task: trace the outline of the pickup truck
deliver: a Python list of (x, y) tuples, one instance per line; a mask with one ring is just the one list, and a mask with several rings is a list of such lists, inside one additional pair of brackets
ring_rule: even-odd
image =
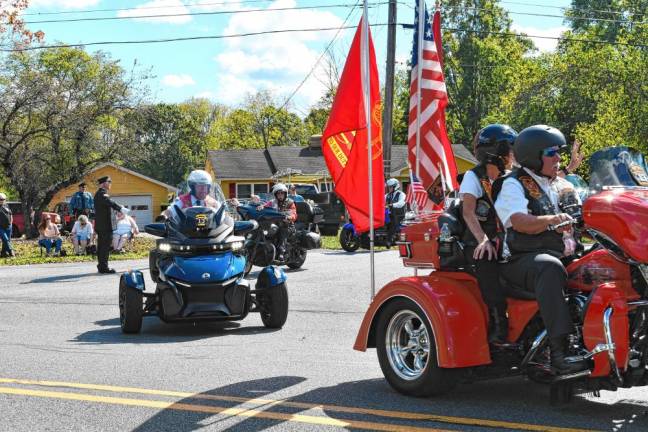
[(316, 203), (324, 212), (324, 220), (318, 224), (320, 233), (327, 236), (336, 236), (339, 228), (346, 220), (345, 209), (344, 205), (334, 192), (320, 192), (316, 184), (295, 184), (297, 193), (305, 199), (309, 199)]

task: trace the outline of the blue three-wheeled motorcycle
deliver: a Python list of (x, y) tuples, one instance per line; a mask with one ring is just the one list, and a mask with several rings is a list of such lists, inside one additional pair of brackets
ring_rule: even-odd
[(184, 209), (174, 206), (167, 222), (150, 224), (145, 227), (145, 232), (159, 237), (149, 259), (151, 278), (156, 285), (155, 292), (146, 292), (143, 273), (137, 270), (128, 271), (121, 276), (119, 287), (119, 305), (121, 329), (125, 333), (139, 333), (143, 316), (156, 316), (167, 322), (227, 321), (244, 319), (249, 312), (259, 312), (264, 325), (269, 328), (281, 328), (287, 319), (288, 307), (288, 298), (285, 273), (279, 267), (267, 266), (260, 272), (253, 289), (244, 277), (246, 259), (244, 251), (245, 235), (259, 227), (256, 221), (235, 221), (225, 210), (226, 206), (221, 202), (220, 208), (194, 207)]

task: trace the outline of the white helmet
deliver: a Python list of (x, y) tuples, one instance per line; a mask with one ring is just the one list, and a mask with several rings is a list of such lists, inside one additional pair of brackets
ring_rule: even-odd
[(276, 196), (277, 193), (280, 192), (285, 192), (286, 194), (288, 193), (288, 189), (285, 184), (281, 183), (278, 183), (274, 185), (272, 189), (272, 194)]
[(398, 190), (400, 188), (400, 184), (398, 180), (395, 178), (391, 178), (386, 181), (387, 188), (388, 187), (394, 187), (394, 190)]
[(189, 187), (191, 191), (191, 194), (195, 196), (195, 185), (207, 185), (211, 187), (212, 183), (212, 179), (211, 175), (207, 172), (203, 170), (194, 170), (188, 175), (187, 182)]
[(4, 193), (0, 193), (0, 199), (2, 199), (6, 200), (6, 195)]

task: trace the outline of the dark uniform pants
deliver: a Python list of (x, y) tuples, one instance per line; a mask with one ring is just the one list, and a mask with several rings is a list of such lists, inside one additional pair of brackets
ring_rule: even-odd
[(507, 280), (529, 291), (534, 292), (538, 302), (541, 316), (550, 338), (554, 338), (566, 335), (573, 332), (573, 325), (567, 304), (564, 298), (564, 293), (567, 283), (567, 272), (561, 261), (553, 255), (541, 252), (524, 254), (515, 257), (508, 263), (500, 265), (500, 269)]
[(97, 231), (98, 240), (97, 241), (97, 253), (98, 263), (97, 267), (99, 271), (104, 271), (109, 269), (108, 265), (109, 253), (112, 241), (112, 231)]
[(480, 290), (484, 302), (488, 308), (497, 308), (500, 310), (506, 310), (506, 294), (500, 281), (499, 264), (497, 259), (492, 260), (484, 259), (474, 260), (472, 257), (476, 247), (466, 247), (464, 252), (467, 260), (475, 263), (475, 274)]

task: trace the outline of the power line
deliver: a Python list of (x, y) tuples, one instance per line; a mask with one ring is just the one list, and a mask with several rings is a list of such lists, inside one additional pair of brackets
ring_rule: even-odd
[(359, 3), (360, 0), (357, 0), (355, 4), (350, 10), (344, 20), (342, 24), (325, 49), (310, 70), (304, 78), (290, 95), (278, 110), (279, 111), (283, 109), (287, 106), (289, 102), (295, 95), (305, 83), (312, 74), (317, 66), (324, 56), (329, 50), (337, 38), (339, 34), (345, 26), (346, 23)]
[[(21, 14), (24, 16), (56, 15), (68, 14), (82, 14), (87, 13), (110, 12), (114, 12), (134, 10), (168, 9), (174, 6), (142, 6), (140, 7), (121, 8), (109, 9), (101, 9), (57, 11), (45, 12), (34, 12)], [(192, 3), (183, 5), (186, 7), (194, 7), (217, 6), (221, 5), (223, 6), (232, 4), (230, 2), (211, 2), (207, 3)], [(273, 0), (240, 0), (236, 3), (245, 4), (254, 4), (275, 1)]]
[[(40, 24), (63, 23), (97, 21), (109, 21), (133, 19), (173, 18), (187, 16), (204, 16), (242, 13), (316, 9), (346, 7), (354, 7), (350, 4), (337, 4), (333, 5), (322, 5), (300, 6), (265, 9), (234, 9), (219, 11), (195, 12), (161, 14), (100, 17), (57, 19), (30, 21), (26, 21), (25, 24)], [(615, 19), (584, 16), (574, 16), (527, 12), (510, 11), (506, 11), (508, 14), (526, 16), (532, 16), (554, 18), (561, 18), (565, 20), (579, 20), (631, 24), (648, 24), (648, 21), (619, 20)], [(78, 13), (118, 11), (127, 11), (151, 9), (168, 9), (174, 6), (151, 6), (149, 7), (109, 9), (99, 9), (73, 12), (71, 11), (64, 11), (45, 13), (42, 15), (49, 14)], [(220, 2), (218, 3), (198, 3), (187, 5), (189, 7), (201, 6), (224, 5), (229, 3)], [(465, 7), (469, 10), (489, 11), (490, 9), (474, 7)], [(248, 0), (240, 3), (257, 3), (271, 0)], [(388, 4), (384, 2), (370, 3), (370, 7), (374, 7)], [(501, 3), (522, 4), (528, 6), (541, 6), (524, 3), (516, 2), (503, 2)], [(412, 6), (408, 3), (400, 1), (396, 3), (410, 7)], [(567, 11), (578, 10), (561, 7), (553, 7)]]
[[(0, 52), (13, 52), (37, 50), (55, 48), (78, 47), (82, 47), (104, 45), (120, 45), (175, 42), (183, 41), (223, 39), (285, 33), (313, 32), (350, 29), (356, 26), (343, 26), (341, 27), (313, 28), (293, 29), (281, 29), (225, 35), (196, 36), (172, 38), (137, 40), (113, 41), (103, 41), (79, 43), (75, 44), (60, 44), (33, 46), (21, 48), (5, 48), (0, 50)], [(560, 37), (502, 32), (480, 30), (476, 30), (442, 27), (442, 30), (453, 33), (458, 33), (462, 32), (480, 34), (487, 34), (505, 37), (531, 38), (590, 43), (604, 45), (612, 45), (648, 48), (648, 44), (639, 44), (615, 41), (615, 42), (593, 39), (569, 37)], [(406, 24), (400, 23), (399, 25), (407, 29), (413, 28), (413, 24)], [(386, 26), (386, 23), (375, 23), (370, 26), (375, 27)]]
[(531, 3), (500, 0), (500, 3), (505, 4), (528, 6), (536, 7), (557, 9), (566, 11), (571, 12), (589, 12), (604, 13), (618, 15), (625, 15), (626, 13), (630, 15), (644, 15), (641, 13), (627, 12), (623, 12), (608, 10), (593, 9), (583, 8), (574, 8), (563, 6), (554, 6), (542, 4)]
[[(127, 16), (99, 17), (62, 19), (54, 20), (27, 21), (23, 24), (67, 23), (76, 22), (105, 21), (111, 21), (137, 19), (166, 18), (171, 18), (189, 16), (205, 16), (244, 13), (285, 11), (318, 9), (329, 8), (355, 7), (351, 4), (335, 4), (333, 5), (323, 5), (301, 6), (261, 9), (245, 9), (218, 11), (202, 12), (194, 12), (167, 14), (139, 15)], [(374, 7), (388, 3), (386, 1), (381, 3), (372, 3), (369, 7)]]

